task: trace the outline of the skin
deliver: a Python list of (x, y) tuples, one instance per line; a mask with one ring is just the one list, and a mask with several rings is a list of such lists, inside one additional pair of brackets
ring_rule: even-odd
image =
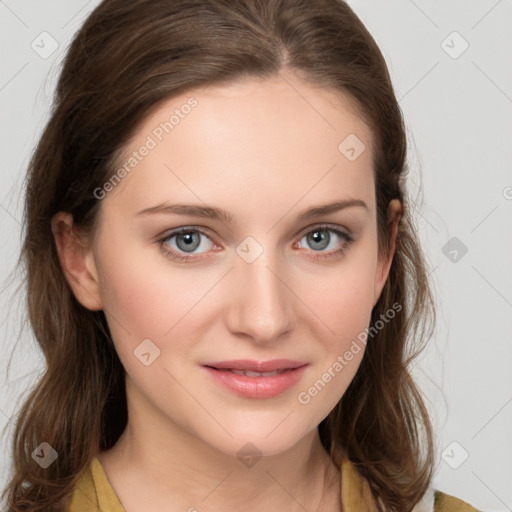
[[(372, 164), (372, 135), (347, 98), (336, 92), (312, 86), (288, 71), (270, 79), (250, 79), (191, 92), (169, 99), (142, 123), (127, 148), (126, 155), (141, 147), (154, 129), (193, 95), (199, 103), (101, 202), (99, 228), (88, 238), (73, 230), (71, 215), (61, 211), (51, 221), (62, 267), (77, 299), (89, 310), (104, 309), (117, 351), (125, 369), (129, 418), (126, 430), (113, 448), (97, 455), (126, 511), (243, 510), (250, 502), (252, 511), (342, 510), (339, 472), (320, 443), (317, 426), (336, 405), (356, 373), (365, 350), (361, 350), (306, 406), (296, 399), (300, 391), (307, 391), (369, 325), (371, 312), (385, 284), (394, 252), (397, 225), (401, 212), (398, 200), (390, 202), (388, 219), (392, 240), (390, 254), (378, 256), (375, 194)], [(200, 363), (240, 358), (262, 361), (287, 357), (310, 363), (298, 385), (269, 400), (241, 397), (215, 383), (200, 367)], [(204, 228), (208, 236), (196, 234), (202, 242), (189, 262), (174, 261), (163, 252), (157, 241), (181, 226)], [(233, 226), (216, 219), (170, 214), (136, 215), (138, 211), (164, 202), (205, 204), (225, 209), (234, 216)], [(304, 209), (348, 198), (364, 200), (368, 208), (354, 206), (302, 222), (297, 218)], [(342, 256), (333, 252), (347, 243), (330, 230), (329, 246), (318, 249), (306, 235), (325, 222), (355, 238)], [(341, 141), (353, 132), (367, 147), (355, 161), (350, 161), (337, 149)], [(253, 263), (247, 263), (235, 250), (248, 235), (254, 238), (264, 251)], [(147, 337), (160, 349), (160, 356), (146, 367), (133, 352)], [(249, 441), (264, 455), (252, 468), (241, 463), (236, 453)], [(187, 255), (175, 236), (161, 247)]]

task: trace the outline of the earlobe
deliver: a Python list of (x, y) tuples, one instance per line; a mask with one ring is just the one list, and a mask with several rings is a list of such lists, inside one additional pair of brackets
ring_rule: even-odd
[(375, 279), (374, 292), (374, 300), (373, 307), (377, 303), (386, 282), (396, 248), (396, 242), (399, 224), (403, 211), (401, 202), (397, 199), (393, 199), (389, 204), (387, 218), (387, 228), (390, 232), (391, 239), (388, 254), (383, 256), (379, 255)]
[(102, 304), (98, 276), (92, 248), (83, 235), (79, 234), (73, 224), (72, 215), (66, 212), (59, 212), (52, 217), (51, 225), (62, 271), (76, 298), (84, 307), (93, 311), (102, 309)]

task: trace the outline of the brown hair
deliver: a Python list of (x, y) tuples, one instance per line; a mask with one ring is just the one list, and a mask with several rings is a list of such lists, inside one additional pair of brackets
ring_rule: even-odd
[[(126, 426), (127, 416), (123, 368), (114, 347), (103, 311), (89, 311), (76, 300), (60, 266), (50, 221), (59, 210), (71, 213), (76, 227), (88, 232), (94, 229), (101, 203), (92, 193), (112, 176), (121, 151), (142, 121), (163, 101), (191, 89), (248, 77), (273, 77), (286, 67), (311, 84), (333, 89), (351, 98), (373, 135), (379, 252), (390, 250), (390, 235), (387, 224), (387, 207), (394, 197), (404, 205), (388, 281), (372, 312), (371, 326), (396, 303), (404, 307), (369, 341), (360, 368), (341, 400), (319, 426), (322, 443), (338, 466), (341, 448), (368, 481), (378, 509), (408, 511), (422, 498), (433, 476), (434, 450), (432, 427), (421, 395), (411, 377), (408, 366), (432, 333), (435, 313), (424, 260), (402, 181), (407, 173), (405, 127), (384, 58), (371, 35), (348, 5), (337, 0), (105, 0), (94, 10), (74, 38), (63, 63), (51, 115), (29, 164), (24, 215), (24, 241), (20, 257), (25, 271), (29, 320), (46, 360), (46, 371), (19, 411), (13, 442), (13, 475), (5, 491), (10, 511), (55, 509), (72, 490), (80, 473), (98, 452), (113, 446)], [(45, 470), (32, 460), (31, 452), (42, 442), (47, 442), (61, 455)]]

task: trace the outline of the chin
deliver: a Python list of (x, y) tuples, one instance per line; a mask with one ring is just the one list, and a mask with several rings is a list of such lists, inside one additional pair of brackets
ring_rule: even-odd
[(237, 432), (232, 429), (228, 429), (233, 438), (223, 431), (222, 438), (211, 438), (211, 433), (205, 441), (219, 451), (232, 457), (242, 458), (254, 456), (255, 457), (279, 455), (289, 450), (308, 434), (307, 430), (302, 431), (290, 424), (285, 427), (283, 424), (279, 425), (283, 418), (275, 422), (273, 428), (261, 427), (263, 428), (255, 428), (254, 422), (251, 429), (246, 429), (242, 432)]

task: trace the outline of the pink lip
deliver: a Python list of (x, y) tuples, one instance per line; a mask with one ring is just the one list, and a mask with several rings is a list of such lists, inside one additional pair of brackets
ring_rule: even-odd
[(289, 359), (277, 359), (268, 361), (240, 360), (242, 359), (235, 360), (203, 363), (203, 366), (207, 366), (219, 369), (229, 369), (246, 370), (260, 372), (268, 372), (283, 369), (294, 369), (303, 366), (308, 363)]
[[(225, 371), (207, 366), (202, 366), (214, 380), (233, 391), (240, 396), (263, 399), (276, 397), (296, 384), (301, 378), (308, 365), (304, 363), (302, 366), (292, 367), (277, 375), (268, 377), (262, 376), (251, 377), (243, 375), (239, 375), (229, 371)], [(283, 368), (283, 366), (279, 366), (270, 370), (250, 370), (263, 372), (268, 371), (272, 371)], [(267, 364), (273, 363), (275, 367), (275, 361)], [(250, 368), (239, 368), (248, 370)]]

